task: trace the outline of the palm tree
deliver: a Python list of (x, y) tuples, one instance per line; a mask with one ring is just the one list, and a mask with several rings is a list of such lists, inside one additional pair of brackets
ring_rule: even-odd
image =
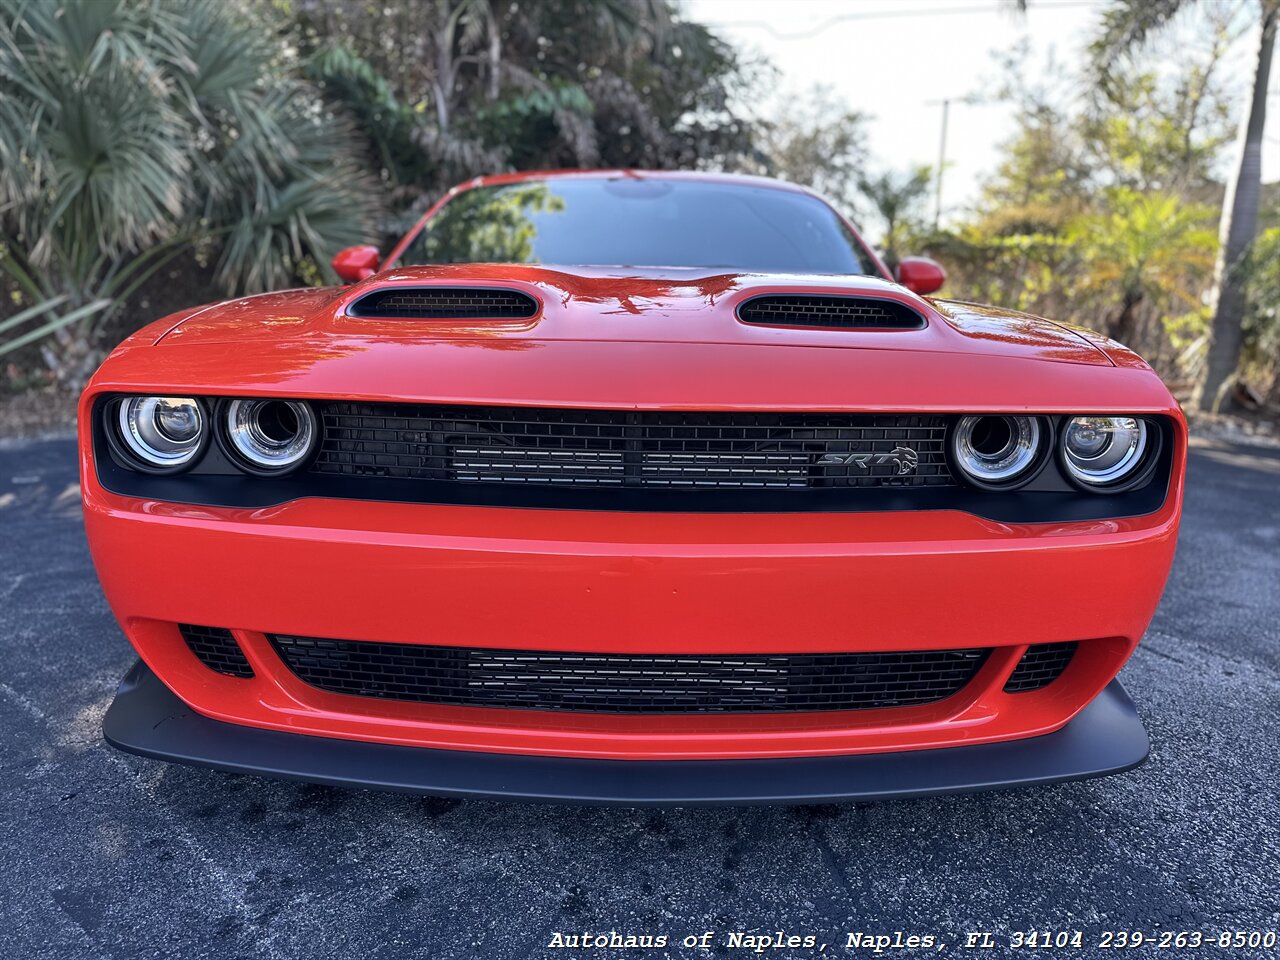
[[(1221, 409), (1234, 382), (1239, 364), (1243, 337), (1242, 326), (1246, 303), (1245, 277), (1242, 268), (1256, 234), (1261, 188), (1261, 158), (1268, 86), (1280, 7), (1280, 0), (1255, 0), (1261, 34), (1254, 67), (1250, 108), (1243, 120), (1240, 161), (1225, 191), (1220, 228), (1220, 246), (1214, 277), (1213, 315), (1205, 378), (1196, 401), (1201, 410), (1214, 411)], [(1100, 77), (1106, 83), (1110, 66), (1119, 56), (1135, 49), (1197, 0), (1115, 0), (1102, 16), (1101, 31), (1091, 50)]]
[(1212, 208), (1183, 203), (1176, 194), (1161, 192), (1144, 193), (1124, 187), (1110, 189), (1103, 209), (1077, 217), (1066, 233), (1087, 267), (1078, 292), (1098, 296), (1115, 310), (1106, 319), (1107, 334), (1124, 343), (1135, 345), (1140, 331), (1140, 310), (1146, 302), (1158, 307), (1179, 306), (1185, 311), (1198, 305), (1193, 302), (1175, 303), (1187, 291), (1197, 289), (1213, 268), (1215, 240), (1211, 226)]
[[(98, 361), (97, 328), (148, 277), (198, 238), (213, 240), (218, 276), (229, 293), (266, 289), (292, 281), (298, 261), (310, 255), (326, 269), (329, 252), (369, 236), (378, 193), (361, 168), (351, 132), (341, 117), (324, 114), (315, 90), (278, 72), (281, 49), (263, 25), (243, 15), (243, 8), (213, 0), (168, 0), (161, 4), (125, 0), (64, 0), (58, 4), (0, 0), (0, 245), (0, 269), (30, 305), (0, 325), (0, 356), (52, 334), (54, 347), (44, 346), (45, 360), (65, 381), (81, 381)], [(8, 332), (33, 322), (40, 325), (15, 335)]]
[(900, 176), (889, 172), (873, 177), (860, 177), (858, 186), (861, 193), (870, 203), (886, 226), (881, 246), (883, 258), (890, 269), (896, 269), (905, 232), (912, 224), (912, 217), (929, 190), (932, 179), (931, 168), (921, 166)]

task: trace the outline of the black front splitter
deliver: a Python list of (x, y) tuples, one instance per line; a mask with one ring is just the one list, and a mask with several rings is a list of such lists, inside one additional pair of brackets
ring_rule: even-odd
[(799, 804), (892, 799), (1009, 788), (1102, 776), (1128, 770), (1145, 761), (1150, 743), (1132, 702), (1116, 680), (1062, 730), (1044, 736), (1000, 743), (892, 753), (786, 759), (629, 761), (530, 756), (432, 749), (328, 738), (260, 729), (210, 719), (191, 710), (140, 661), (126, 675), (104, 720), (104, 737), (116, 748), (147, 757), (229, 771), (348, 787), (474, 798), (633, 806), (666, 805)]

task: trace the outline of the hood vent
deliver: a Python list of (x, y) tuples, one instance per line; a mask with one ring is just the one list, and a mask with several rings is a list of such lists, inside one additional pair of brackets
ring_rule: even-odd
[(740, 304), (737, 311), (740, 321), (747, 324), (845, 329), (922, 329), (927, 324), (923, 316), (904, 304), (892, 300), (852, 296), (797, 294), (771, 294), (752, 298)]
[(395, 287), (379, 289), (356, 300), (348, 307), (347, 314), (352, 317), (367, 318), (503, 320), (525, 320), (533, 318), (538, 313), (538, 302), (530, 295), (511, 289), (480, 287), (471, 288), (430, 286), (426, 287)]

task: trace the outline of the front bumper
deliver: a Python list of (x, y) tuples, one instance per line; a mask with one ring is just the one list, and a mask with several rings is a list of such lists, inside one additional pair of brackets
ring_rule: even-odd
[(1131, 769), (1144, 762), (1150, 746), (1132, 702), (1116, 680), (1061, 730), (1037, 737), (998, 743), (892, 753), (777, 759), (654, 761), (640, 762), (440, 750), (301, 735), (212, 720), (188, 708), (140, 661), (125, 676), (104, 721), (105, 738), (115, 747), (141, 756), (229, 771), (348, 787), (462, 797), (630, 806), (804, 803), (891, 799), (1019, 787), (1109, 775)]
[[(126, 634), (150, 669), (192, 709), (215, 720), (290, 733), (441, 750), (637, 761), (739, 760), (897, 753), (1039, 737), (1062, 728), (1111, 681), (1144, 632), (1164, 586), (1176, 535), (1175, 504), (1150, 517), (1089, 523), (1008, 525), (949, 511), (848, 515), (646, 515), (306, 500), (252, 512), (132, 500), (105, 491), (85, 475), (85, 525), (104, 591)], [(286, 667), (267, 639), (270, 634), (465, 647), (637, 654), (823, 653), (991, 648), (992, 655), (966, 688), (945, 700), (914, 706), (824, 712), (647, 716), (435, 705), (336, 694), (308, 685)], [(251, 680), (225, 676), (204, 667), (179, 636), (178, 622), (230, 628), (254, 670)], [(1003, 685), (1028, 645), (1079, 640), (1080, 650), (1060, 679), (1033, 693), (1006, 693)]]

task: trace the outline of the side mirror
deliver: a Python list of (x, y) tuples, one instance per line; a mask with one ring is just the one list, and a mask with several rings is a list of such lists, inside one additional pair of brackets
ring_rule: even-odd
[(940, 289), (945, 283), (946, 275), (941, 266), (931, 259), (922, 257), (905, 257), (899, 262), (896, 272), (897, 281), (908, 289), (920, 295), (930, 294)]
[(376, 273), (380, 263), (380, 254), (378, 248), (373, 246), (352, 246), (339, 251), (333, 258), (331, 262), (333, 269), (340, 279), (346, 283), (358, 282)]

